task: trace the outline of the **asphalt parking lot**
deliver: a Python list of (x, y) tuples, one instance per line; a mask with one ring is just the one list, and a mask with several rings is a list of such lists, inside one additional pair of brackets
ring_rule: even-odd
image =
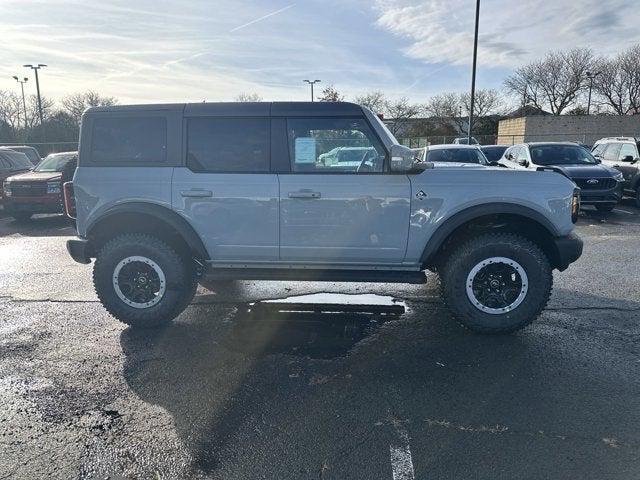
[[(560, 478), (609, 479), (640, 478), (640, 211), (625, 201), (609, 216), (587, 211), (580, 216), (578, 231), (585, 241), (585, 255), (565, 273), (556, 272), (554, 292), (548, 308), (534, 325), (513, 336), (490, 337), (470, 334), (450, 320), (437, 295), (437, 279), (433, 275), (426, 286), (259, 282), (240, 282), (202, 287), (195, 301), (172, 326), (156, 332), (131, 331), (106, 314), (93, 293), (90, 267), (73, 263), (63, 245), (73, 231), (61, 217), (40, 217), (25, 225), (0, 217), (0, 478), (121, 478), (310, 479)], [(263, 301), (323, 292), (361, 295), (350, 301), (367, 305), (354, 309), (330, 307), (331, 313), (291, 312), (283, 305)], [(344, 301), (345, 297), (311, 297), (316, 304)]]

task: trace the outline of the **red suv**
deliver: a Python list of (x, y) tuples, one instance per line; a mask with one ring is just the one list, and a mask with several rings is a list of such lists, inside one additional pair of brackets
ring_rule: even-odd
[(34, 213), (64, 213), (62, 190), (63, 182), (71, 180), (77, 163), (77, 152), (66, 152), (62, 153), (50, 154), (36, 167), (31, 171), (8, 177), (3, 183), (5, 212), (17, 220), (29, 220)]

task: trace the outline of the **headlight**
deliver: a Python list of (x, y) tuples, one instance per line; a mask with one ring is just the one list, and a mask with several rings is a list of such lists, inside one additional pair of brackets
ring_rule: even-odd
[(61, 187), (59, 182), (48, 182), (47, 185), (47, 194), (57, 194), (61, 193)]
[(624, 180), (624, 177), (622, 172), (617, 172), (619, 173), (615, 173), (613, 177), (616, 181), (621, 182), (625, 181)]
[(571, 215), (572, 221), (574, 224), (577, 222), (580, 208), (580, 189), (575, 189), (573, 194), (572, 201)]
[(3, 188), (4, 196), (8, 196), (7, 197), (11, 196), (11, 187), (9, 182), (5, 181), (3, 183)]

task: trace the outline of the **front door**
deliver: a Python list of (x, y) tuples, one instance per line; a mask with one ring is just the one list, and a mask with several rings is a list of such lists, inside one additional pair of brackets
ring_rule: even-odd
[(410, 208), (410, 184), (408, 176), (386, 173), (386, 151), (363, 118), (290, 118), (287, 122), (291, 174), (279, 174), (280, 188), (280, 260), (286, 263), (297, 262), (324, 264), (401, 264), (406, 253)]
[(194, 227), (202, 239), (212, 260), (216, 262), (258, 262), (278, 260), (278, 182), (277, 175), (269, 173), (270, 130), (268, 117), (258, 118), (233, 118), (200, 117), (187, 119), (187, 167), (175, 168), (172, 183), (172, 200), (174, 209), (181, 213)]
[[(632, 188), (631, 181), (637, 173), (640, 167), (638, 161), (639, 157), (636, 145), (629, 143), (623, 143), (618, 154), (618, 159), (616, 165), (613, 166), (622, 172), (625, 180), (624, 188), (628, 189)], [(633, 159), (633, 162), (628, 160)]]

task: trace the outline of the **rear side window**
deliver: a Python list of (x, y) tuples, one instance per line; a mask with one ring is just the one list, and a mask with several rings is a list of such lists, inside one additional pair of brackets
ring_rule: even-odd
[(165, 163), (167, 159), (167, 123), (165, 118), (157, 116), (151, 117), (133, 117), (129, 116), (123, 117), (111, 117), (105, 118), (96, 118), (93, 122), (91, 145), (91, 158), (93, 163), (120, 165), (140, 165)]
[(264, 173), (269, 171), (270, 149), (270, 124), (269, 119), (263, 118), (193, 118), (188, 120), (187, 129), (187, 165), (192, 171), (199, 172), (224, 173)]

